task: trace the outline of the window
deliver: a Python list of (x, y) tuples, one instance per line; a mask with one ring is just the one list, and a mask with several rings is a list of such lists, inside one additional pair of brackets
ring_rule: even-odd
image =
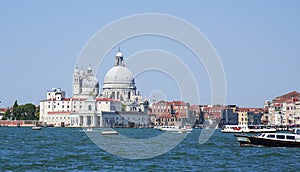
[(92, 110), (92, 106), (90, 105), (88, 105), (88, 110), (91, 111)]
[(285, 139), (285, 135), (277, 135), (276, 138), (279, 139)]
[(291, 136), (287, 135), (286, 138), (286, 139), (295, 140), (295, 136)]
[(271, 134), (270, 134), (266, 137), (269, 138), (275, 138), (275, 135)]

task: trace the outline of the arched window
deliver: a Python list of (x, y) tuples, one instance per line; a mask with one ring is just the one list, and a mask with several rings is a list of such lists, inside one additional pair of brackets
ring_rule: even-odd
[(91, 111), (92, 109), (92, 105), (88, 105), (88, 110)]

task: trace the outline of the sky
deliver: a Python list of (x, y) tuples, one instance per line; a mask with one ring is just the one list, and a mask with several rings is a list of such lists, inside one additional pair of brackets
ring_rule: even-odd
[[(294, 90), (300, 91), (300, 67), (299, 43), (300, 37), (300, 2), (296, 0), (288, 0), (284, 1), (276, 0), (269, 1), (253, 0), (240, 1), (236, 0), (219, 1), (215, 0), (205, 1), (194, 0), (188, 1), (170, 0), (160, 1), (156, 0), (148, 1), (135, 0), (129, 1), (118, 1), (114, 0), (106, 1), (81, 1), (77, 0), (47, 1), (30, 0), (26, 1), (6, 0), (0, 0), (0, 60), (1, 64), (0, 71), (1, 80), (0, 93), (1, 107), (12, 106), (15, 100), (20, 104), (29, 103), (39, 104), (39, 101), (45, 99), (47, 91), (54, 87), (59, 87), (66, 91), (68, 97), (72, 96), (72, 75), (81, 51), (90, 38), (100, 29), (114, 21), (127, 16), (145, 13), (159, 13), (174, 16), (182, 19), (193, 25), (203, 33), (217, 51), (226, 76), (226, 104), (236, 104), (242, 107), (262, 107), (265, 100), (270, 100), (277, 96), (287, 93)], [(203, 64), (196, 62), (193, 54), (180, 44), (168, 39), (151, 36), (144, 36), (125, 41), (111, 49), (102, 64), (92, 64), (100, 67), (95, 73), (102, 87), (105, 74), (113, 64), (114, 56), (120, 46), (125, 59), (135, 53), (147, 49), (160, 49), (176, 55), (190, 68), (198, 84), (201, 99), (199, 104), (211, 104), (211, 88), (209, 78)], [(169, 75), (155, 71), (149, 71), (136, 76), (136, 85), (143, 96), (150, 97), (154, 90), (158, 90), (164, 94), (167, 100), (176, 100), (181, 98), (176, 83)]]

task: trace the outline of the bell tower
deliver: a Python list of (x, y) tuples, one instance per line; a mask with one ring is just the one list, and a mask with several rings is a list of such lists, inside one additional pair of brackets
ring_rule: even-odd
[(80, 86), (80, 78), (81, 80), (78, 67), (76, 65), (76, 67), (73, 74), (73, 95), (77, 95), (80, 94), (81, 87)]

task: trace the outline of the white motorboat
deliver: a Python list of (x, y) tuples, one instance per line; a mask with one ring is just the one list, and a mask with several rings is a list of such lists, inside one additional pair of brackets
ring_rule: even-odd
[(90, 131), (89, 132), (93, 131), (93, 128), (87, 128), (86, 131)]
[(180, 127), (181, 126), (161, 126), (157, 128), (162, 131), (173, 131), (175, 132), (179, 131)]
[(32, 130), (41, 130), (43, 128), (40, 126), (34, 126), (33, 125)]
[(192, 125), (186, 125), (182, 127), (180, 126), (175, 125), (173, 126), (162, 126), (158, 127), (159, 130), (164, 131), (179, 132), (189, 132), (193, 130), (191, 126)]
[(107, 131), (102, 131), (101, 134), (104, 135), (118, 135), (118, 132), (114, 130), (105, 130)]

